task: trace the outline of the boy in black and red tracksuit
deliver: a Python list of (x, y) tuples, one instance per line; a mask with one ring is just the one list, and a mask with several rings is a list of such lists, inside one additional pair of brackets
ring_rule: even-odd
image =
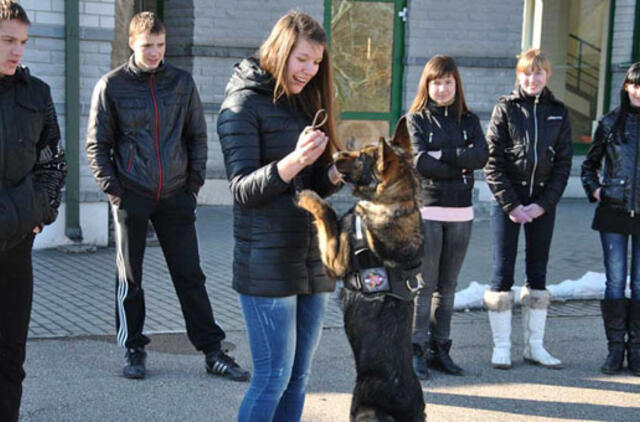
[(102, 77), (94, 89), (88, 125), (87, 154), (91, 169), (100, 188), (108, 195), (114, 217), (117, 253), (116, 302), (117, 343), (127, 349), (123, 374), (126, 378), (143, 378), (145, 374), (146, 345), (150, 339), (143, 334), (145, 306), (142, 282), (142, 267), (148, 220), (152, 222), (162, 248), (181, 304), (189, 338), (196, 348), (205, 354), (208, 372), (235, 380), (248, 380), (250, 375), (220, 349), (225, 333), (215, 322), (205, 286), (205, 277), (200, 267), (195, 224), (196, 195), (204, 182), (207, 156), (207, 135), (205, 119), (198, 92), (190, 74), (164, 61), (166, 30), (161, 21), (151, 12), (141, 12), (132, 19), (129, 31), (129, 45), (134, 53), (126, 63)]
[(11, 0), (0, 0), (0, 422), (17, 422), (22, 392), (22, 382), (25, 376), (23, 365), (26, 355), (26, 342), (30, 317), (33, 291), (32, 248), (35, 235), (41, 231), (43, 226), (51, 223), (56, 219), (66, 172), (64, 154), (60, 146), (60, 134), (49, 86), (37, 78), (31, 76), (29, 70), (19, 65), (27, 41), (30, 22), (23, 8)]

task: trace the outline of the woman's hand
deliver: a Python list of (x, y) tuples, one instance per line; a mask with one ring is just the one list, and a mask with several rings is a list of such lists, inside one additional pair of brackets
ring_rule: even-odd
[(595, 199), (599, 202), (601, 201), (601, 187), (599, 187), (595, 190), (594, 190), (592, 194)]
[(541, 216), (545, 213), (545, 211), (541, 206), (536, 203), (531, 203), (523, 208), (523, 211), (528, 214), (531, 218), (532, 220), (537, 218)]
[(283, 181), (288, 183), (303, 169), (309, 165), (314, 163), (323, 153), (328, 143), (328, 138), (321, 130), (312, 130), (308, 126), (300, 135), (297, 142), (295, 150), (290, 153), (277, 163), (278, 172)]
[(519, 224), (530, 223), (528, 222), (534, 221), (532, 217), (524, 211), (524, 205), (520, 205), (509, 212), (509, 217), (512, 222)]

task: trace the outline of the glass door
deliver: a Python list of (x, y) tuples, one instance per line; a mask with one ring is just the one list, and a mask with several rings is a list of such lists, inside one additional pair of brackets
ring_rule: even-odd
[(337, 91), (340, 114), (337, 124), (339, 141), (344, 148), (351, 149), (377, 141), (380, 136), (388, 137), (401, 113), (402, 87), (402, 66), (404, 39), (404, 1), (394, 0), (325, 0), (325, 27), (329, 35), (334, 79)]

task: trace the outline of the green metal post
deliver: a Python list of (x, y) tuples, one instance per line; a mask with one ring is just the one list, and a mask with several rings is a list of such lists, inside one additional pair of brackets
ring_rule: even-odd
[(328, 44), (331, 45), (331, 26), (332, 8), (332, 4), (331, 0), (325, 0), (324, 5), (324, 20), (323, 24), (327, 37)]
[(162, 20), (164, 20), (164, 0), (157, 0), (157, 16)]
[(391, 98), (391, 104), (390, 135), (392, 134), (396, 124), (402, 112), (402, 93), (404, 48), (405, 42), (404, 31), (405, 33), (405, 24), (404, 19), (399, 15), (406, 5), (406, 1), (402, 0), (396, 0), (394, 14), (394, 31), (392, 69)]
[(632, 48), (632, 52), (631, 59), (633, 63), (640, 61), (640, 1), (636, 0), (635, 11), (635, 16), (634, 27)]
[(608, 40), (607, 44), (605, 78), (605, 87), (603, 109), (603, 114), (609, 111), (611, 103), (611, 93), (612, 89), (611, 85), (612, 81), (612, 65), (611, 67), (613, 41), (615, 18), (615, 0), (610, 0), (609, 15)]
[(79, 82), (79, 71), (80, 67), (79, 58), (79, 2), (75, 0), (65, 0), (65, 92), (66, 114), (65, 118), (66, 140), (65, 144), (68, 172), (66, 186), (66, 210), (65, 235), (76, 242), (82, 241), (82, 231), (80, 226), (79, 199), (79, 130), (80, 114), (79, 93), (80, 89)]

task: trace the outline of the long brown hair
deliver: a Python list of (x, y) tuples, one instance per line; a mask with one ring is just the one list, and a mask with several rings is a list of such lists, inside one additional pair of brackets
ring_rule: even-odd
[(436, 55), (427, 62), (421, 75), (416, 96), (409, 110), (410, 113), (421, 111), (426, 108), (429, 102), (428, 86), (431, 81), (448, 76), (452, 76), (454, 78), (456, 85), (455, 99), (452, 106), (457, 120), (460, 121), (463, 114), (469, 111), (465, 100), (461, 79), (459, 72), (454, 60), (450, 56), (440, 55)]
[(613, 126), (612, 131), (618, 131), (621, 135), (624, 141), (627, 142), (625, 130), (627, 115), (631, 107), (629, 95), (625, 88), (626, 88), (627, 84), (640, 85), (640, 62), (636, 62), (631, 65), (627, 71), (620, 92), (620, 103), (617, 116)]
[(320, 24), (308, 14), (295, 11), (291, 11), (278, 20), (267, 38), (260, 47), (258, 53), (261, 67), (272, 75), (275, 81), (275, 86), (273, 96), (274, 103), (284, 96), (293, 100), (294, 95), (290, 92), (287, 86), (287, 62), (294, 47), (301, 37), (323, 46), (323, 57), (316, 75), (310, 80), (301, 93), (295, 96), (296, 103), (300, 105), (306, 115), (312, 117), (320, 108), (324, 108), (328, 115), (327, 121), (321, 128), (329, 139), (329, 145), (324, 155), (325, 160), (330, 160), (332, 153), (338, 150), (334, 118), (334, 89), (330, 57), (326, 33)]

